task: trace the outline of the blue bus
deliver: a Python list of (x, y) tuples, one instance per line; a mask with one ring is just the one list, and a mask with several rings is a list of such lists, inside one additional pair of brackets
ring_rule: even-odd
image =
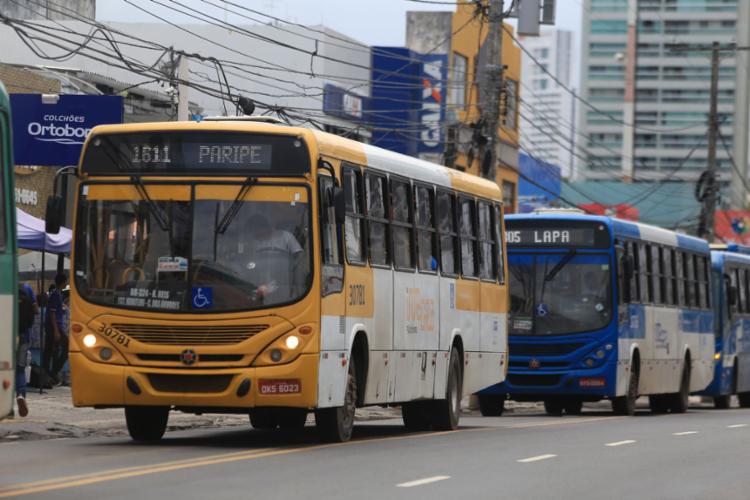
[(482, 415), (501, 415), (505, 397), (519, 401), (543, 401), (548, 415), (579, 414), (584, 402), (610, 399), (615, 413), (632, 415), (638, 396), (648, 395), (652, 411), (681, 413), (687, 410), (689, 393), (707, 388), (713, 378), (714, 346), (710, 286), (710, 250), (707, 241), (647, 225), (605, 217), (561, 210), (505, 217), (510, 283), (509, 362), (507, 380), (478, 394)]
[(715, 324), (715, 364), (714, 379), (706, 389), (698, 394), (712, 397), (716, 408), (721, 409), (729, 408), (732, 394), (737, 394), (740, 406), (744, 408), (750, 407), (750, 248), (732, 244), (728, 245), (712, 245), (712, 275)]

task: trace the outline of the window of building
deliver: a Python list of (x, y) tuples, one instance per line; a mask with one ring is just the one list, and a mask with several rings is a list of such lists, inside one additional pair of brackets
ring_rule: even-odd
[(416, 212), (415, 216), (417, 235), (417, 255), (418, 267), (420, 271), (436, 272), (438, 267), (435, 223), (434, 216), (434, 190), (425, 186), (415, 186), (415, 202)]
[(458, 109), (464, 109), (466, 105), (466, 98), (468, 58), (456, 52), (453, 52), (453, 64), (452, 68), (453, 72), (452, 78), (451, 99), (452, 104)]
[(461, 250), (461, 272), (464, 277), (477, 277), (476, 244), (475, 209), (474, 200), (461, 197), (459, 200), (459, 227)]
[(414, 268), (413, 259), (413, 240), (412, 201), (410, 185), (408, 182), (391, 179), (390, 190), (391, 216), (391, 234), (394, 266), (398, 270), (409, 270)]
[(368, 226), (368, 243), (370, 263), (374, 265), (386, 266), (390, 265), (388, 241), (387, 190), (386, 180), (384, 176), (371, 173), (367, 173), (365, 177), (366, 183), (366, 201)]
[(345, 232), (345, 238), (347, 258), (350, 263), (361, 264), (365, 263), (364, 234), (364, 217), (363, 202), (361, 182), (361, 174), (358, 168), (352, 166), (348, 166), (344, 168), (343, 179), (346, 207)]
[(505, 214), (514, 213), (516, 191), (516, 187), (515, 183), (509, 181), (503, 180), (502, 183), (503, 203)]
[(456, 213), (455, 206), (455, 198), (451, 193), (443, 191), (438, 191), (437, 196), (437, 223), (439, 235), (440, 251), (440, 263), (442, 273), (448, 275), (457, 275), (458, 238), (456, 230), (455, 217)]

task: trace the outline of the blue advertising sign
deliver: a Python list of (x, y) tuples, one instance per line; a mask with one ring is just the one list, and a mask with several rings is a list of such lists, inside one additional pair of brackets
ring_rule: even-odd
[(324, 85), (323, 106), (323, 112), (330, 115), (354, 121), (362, 121), (364, 112), (367, 102), (365, 97), (349, 92), (344, 89), (331, 84)]
[(118, 96), (60, 95), (56, 103), (50, 104), (43, 103), (41, 94), (10, 94), (12, 113), (15, 163), (19, 165), (38, 165), (57, 166), (74, 165), (78, 163), (82, 147), (89, 132), (95, 125), (123, 123), (123, 98)]
[(419, 55), (423, 62), (422, 71), (421, 108), (419, 112), (419, 123), (420, 133), (417, 148), (417, 153), (442, 153), (444, 140), (443, 127), (445, 120), (446, 89), (444, 84), (447, 80), (447, 74), (448, 62), (447, 55), (436, 55)]
[(540, 161), (522, 153), (519, 156), (519, 169), (522, 176), (519, 182), (518, 190), (519, 204), (519, 213), (529, 213), (537, 209), (553, 206), (560, 196), (562, 182), (560, 166)]

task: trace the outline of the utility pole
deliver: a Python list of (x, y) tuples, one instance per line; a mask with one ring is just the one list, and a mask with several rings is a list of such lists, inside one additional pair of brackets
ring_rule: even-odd
[(189, 117), (188, 95), (189, 87), (185, 84), (189, 79), (188, 58), (184, 55), (180, 55), (177, 69), (178, 85), (177, 90), (178, 94), (177, 113), (177, 121), (187, 121)]
[(719, 126), (717, 113), (718, 95), (718, 81), (720, 50), (721, 50), (720, 43), (715, 41), (712, 45), (711, 66), (710, 106), (709, 115), (708, 148), (708, 165), (707, 174), (705, 178), (706, 186), (706, 192), (703, 210), (703, 218), (701, 227), (704, 233), (699, 236), (705, 237), (709, 242), (713, 242), (715, 229), (714, 218), (717, 202), (717, 193), (716, 172), (717, 168), (716, 159), (716, 144), (719, 131)]
[(627, 36), (626, 51), (623, 55), (625, 84), (624, 97), (623, 120), (622, 163), (622, 182), (633, 182), (635, 175), (634, 156), (636, 89), (637, 48), (638, 32), (638, 0), (628, 0), (627, 29)]
[(503, 20), (503, 0), (489, 0), (488, 16), (489, 30), (484, 46), (486, 53), (486, 61), (480, 85), (480, 98), (481, 116), (480, 121), (482, 134), (487, 141), (483, 149), (479, 149), (479, 168), (480, 176), (494, 181), (496, 176), (496, 169), (499, 140), (500, 97), (503, 86), (503, 67), (501, 62), (502, 50)]

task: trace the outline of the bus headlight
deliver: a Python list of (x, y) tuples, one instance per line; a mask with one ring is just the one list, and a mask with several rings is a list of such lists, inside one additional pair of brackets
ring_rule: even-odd
[(267, 366), (288, 363), (293, 361), (305, 350), (305, 346), (316, 336), (310, 334), (316, 330), (310, 325), (304, 325), (278, 338), (266, 347), (253, 361), (252, 366)]
[(289, 335), (286, 339), (285, 343), (288, 349), (296, 349), (299, 345), (300, 342), (298, 337), (294, 335)]
[(91, 348), (95, 346), (97, 342), (97, 339), (95, 335), (91, 334), (87, 334), (82, 339), (83, 343), (86, 347)]
[(722, 354), (719, 352), (714, 354), (714, 359), (717, 361), (721, 360)]

